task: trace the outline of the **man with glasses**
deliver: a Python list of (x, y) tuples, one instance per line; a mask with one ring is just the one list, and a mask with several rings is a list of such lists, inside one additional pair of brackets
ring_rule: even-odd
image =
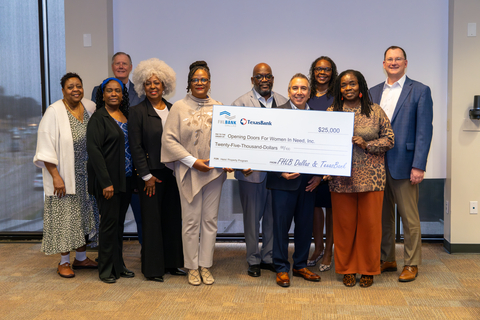
[[(266, 189), (266, 172), (247, 170), (235, 170), (235, 177), (239, 183), (240, 198), (243, 210), (244, 230), (246, 246), (248, 267), (248, 275), (255, 277), (261, 276), (261, 269), (265, 269), (275, 271), (272, 260), (273, 238), (273, 224), (271, 191)], [(254, 67), (251, 82), (253, 86), (252, 90), (243, 95), (233, 102), (232, 105), (237, 106), (261, 107), (266, 108), (275, 108), (286, 103), (287, 99), (281, 95), (272, 91), (274, 79), (270, 66), (265, 63), (259, 63)], [(262, 220), (262, 247), (260, 251), (259, 247), (259, 238), (260, 220)]]
[[(114, 74), (115, 78), (119, 79), (124, 85), (127, 89), (129, 100), (129, 107), (134, 106), (138, 104), (144, 100), (144, 96), (139, 97), (135, 90), (134, 85), (129, 79), (130, 72), (132, 71), (132, 61), (130, 55), (126, 53), (122, 52), (118, 52), (113, 55), (112, 60), (112, 70)], [(141, 245), (142, 243), (142, 225), (140, 203), (139, 196), (136, 192), (132, 194), (131, 202), (131, 206), (134, 216), (135, 221), (137, 226), (137, 230), (138, 238)], [(99, 86), (95, 86), (92, 92), (92, 96), (91, 100), (94, 101), (96, 100), (96, 96)]]
[(404, 234), (404, 268), (399, 277), (399, 282), (407, 282), (415, 280), (418, 274), (418, 266), (421, 262), (421, 236), (420, 221), (418, 209), (418, 185), (423, 179), (432, 137), (433, 103), (430, 88), (422, 83), (412, 80), (404, 74), (408, 64), (405, 51), (397, 46), (391, 46), (385, 51), (383, 66), (387, 74), (387, 80), (370, 89), (373, 102), (379, 104), (390, 119), (395, 136), (395, 147), (386, 152), (386, 169), (387, 177), (383, 204), (382, 225), (381, 272), (398, 270), (395, 258), (395, 203), (397, 206), (397, 210), (402, 219)]

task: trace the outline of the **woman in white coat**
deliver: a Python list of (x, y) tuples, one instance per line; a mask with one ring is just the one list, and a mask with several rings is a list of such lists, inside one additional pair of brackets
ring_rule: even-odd
[[(66, 73), (61, 80), (63, 99), (57, 101), (48, 107), (39, 125), (37, 143), (37, 149), (33, 160), (35, 165), (43, 169), (43, 181), (45, 196), (43, 237), (41, 250), (48, 255), (52, 254), (61, 253), (61, 260), (58, 266), (57, 271), (60, 276), (66, 278), (73, 278), (75, 274), (72, 269), (88, 269), (97, 268), (97, 263), (86, 257), (86, 237), (88, 237), (91, 245), (96, 247), (98, 235), (98, 210), (94, 197), (88, 194), (86, 166), (87, 161), (86, 142), (86, 128), (91, 115), (95, 109), (95, 104), (91, 101), (83, 98), (83, 84), (80, 76), (74, 73)], [(70, 253), (73, 249), (77, 252), (74, 262), (70, 266)]]

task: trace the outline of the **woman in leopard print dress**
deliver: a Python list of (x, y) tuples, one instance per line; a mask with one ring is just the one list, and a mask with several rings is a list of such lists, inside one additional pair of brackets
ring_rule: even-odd
[(360, 72), (353, 70), (348, 70), (341, 73), (337, 78), (334, 88), (334, 103), (327, 111), (355, 112), (351, 177), (334, 177), (329, 186), (332, 198), (335, 262), (335, 269), (337, 273), (344, 274), (344, 284), (349, 287), (356, 285), (356, 273), (362, 274), (359, 286), (368, 287), (373, 284), (373, 275), (380, 274), (380, 247), (382, 234), (381, 227), (383, 196), (386, 178), (384, 160), (385, 152), (394, 146), (394, 135), (388, 118), (380, 106), (371, 102), (366, 81)]

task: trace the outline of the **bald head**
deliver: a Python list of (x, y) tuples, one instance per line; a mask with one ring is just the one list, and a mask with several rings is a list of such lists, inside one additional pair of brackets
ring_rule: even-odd
[(264, 63), (259, 63), (254, 67), (252, 76), (251, 80), (255, 90), (259, 94), (266, 99), (270, 98), (272, 89), (273, 87), (274, 79), (271, 68), (268, 64)]

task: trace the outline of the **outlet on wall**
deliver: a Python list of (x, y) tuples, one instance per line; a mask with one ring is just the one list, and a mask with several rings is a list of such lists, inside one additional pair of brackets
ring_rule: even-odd
[(478, 201), (470, 201), (470, 214), (478, 214)]

